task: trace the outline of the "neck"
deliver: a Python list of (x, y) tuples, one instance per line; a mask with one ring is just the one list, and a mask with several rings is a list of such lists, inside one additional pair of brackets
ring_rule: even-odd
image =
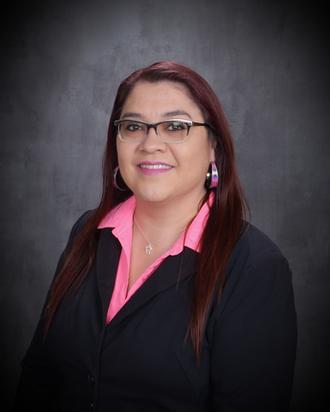
[(181, 233), (198, 212), (203, 198), (204, 193), (199, 198), (192, 200), (191, 198), (173, 202), (147, 202), (140, 199), (136, 198), (135, 218), (143, 229), (145, 235), (149, 237), (150, 241), (154, 240), (160, 237), (165, 238), (174, 236), (174, 237)]

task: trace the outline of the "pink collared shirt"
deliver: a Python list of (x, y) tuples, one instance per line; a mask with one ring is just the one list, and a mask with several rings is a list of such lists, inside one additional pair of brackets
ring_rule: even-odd
[(154, 261), (139, 277), (128, 291), (129, 271), (129, 267), (131, 254), (132, 238), (133, 218), (136, 202), (135, 196), (132, 196), (118, 205), (104, 216), (98, 226), (99, 229), (106, 228), (113, 228), (112, 234), (117, 237), (122, 247), (122, 249), (118, 265), (115, 283), (113, 292), (107, 312), (106, 323), (109, 323), (130, 298), (153, 273), (155, 270), (167, 256), (180, 254), (185, 246), (199, 253), (199, 242), (209, 214), (209, 205), (208, 203), (213, 200), (213, 196), (209, 196), (209, 201), (204, 204), (190, 225), (185, 238), (183, 233), (168, 251)]

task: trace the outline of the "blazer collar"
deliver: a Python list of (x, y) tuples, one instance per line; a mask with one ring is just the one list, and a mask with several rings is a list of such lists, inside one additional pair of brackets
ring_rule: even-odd
[[(149, 278), (142, 285), (132, 296), (111, 321), (107, 327), (113, 328), (140, 307), (148, 302), (153, 297), (176, 284), (176, 287), (180, 287), (180, 282), (195, 271), (196, 260), (198, 253), (186, 247), (180, 254), (172, 256), (168, 256)], [(105, 322), (107, 310), (114, 287), (116, 274), (121, 250), (120, 244), (118, 240), (112, 233), (111, 229), (105, 228), (100, 231), (99, 240), (96, 257), (96, 267), (98, 290), (102, 306), (103, 322)]]

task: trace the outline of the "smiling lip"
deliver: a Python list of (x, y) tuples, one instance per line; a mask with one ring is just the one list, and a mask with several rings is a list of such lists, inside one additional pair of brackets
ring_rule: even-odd
[(162, 162), (142, 162), (137, 165), (139, 169), (143, 174), (148, 175), (154, 175), (167, 172), (171, 170), (174, 167), (170, 165)]

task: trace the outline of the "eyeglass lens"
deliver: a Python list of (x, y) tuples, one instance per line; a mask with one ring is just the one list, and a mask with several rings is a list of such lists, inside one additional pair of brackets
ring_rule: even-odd
[(185, 139), (189, 132), (189, 124), (182, 121), (166, 121), (162, 122), (155, 126), (148, 125), (137, 121), (127, 120), (122, 120), (119, 125), (119, 132), (122, 139), (126, 141), (138, 141), (143, 140), (149, 131), (150, 128), (156, 128), (156, 132), (161, 139), (165, 141), (172, 142), (179, 142)]

